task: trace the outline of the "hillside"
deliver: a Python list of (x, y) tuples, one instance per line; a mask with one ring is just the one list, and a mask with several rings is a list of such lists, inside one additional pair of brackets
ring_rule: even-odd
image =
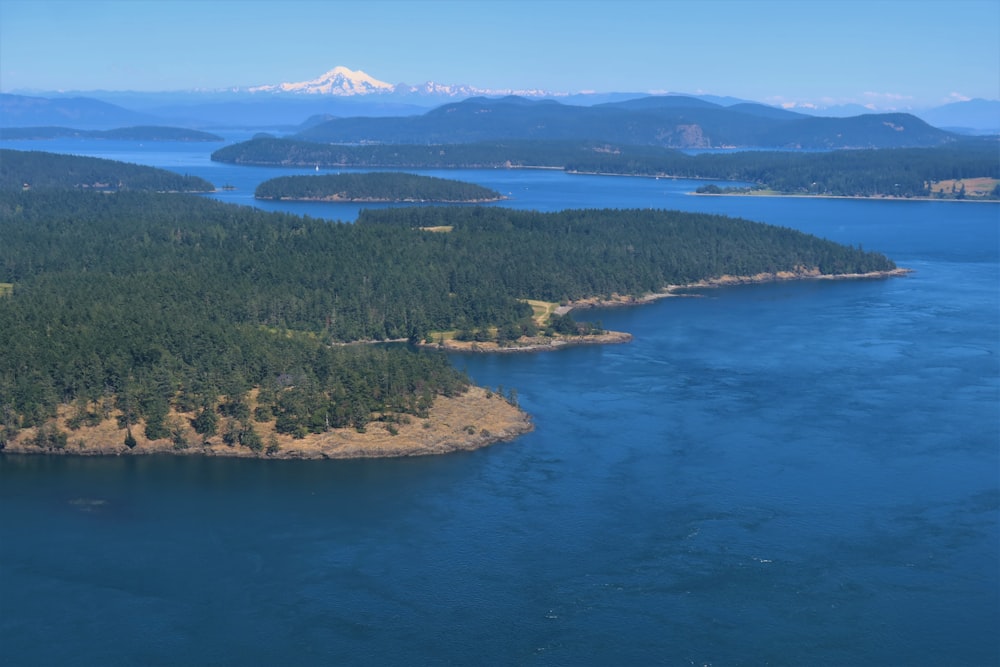
[(955, 141), (955, 136), (908, 114), (875, 114), (850, 118), (814, 118), (755, 105), (725, 106), (686, 96), (661, 96), (585, 107), (565, 105), (551, 100), (535, 101), (513, 96), (499, 99), (473, 98), (442, 106), (418, 116), (375, 118), (337, 118), (304, 130), (292, 137), (298, 140), (331, 143), (440, 144), (516, 140), (563, 141), (599, 141), (678, 148), (756, 147), (814, 149), (937, 146)]
[(149, 114), (133, 111), (120, 106), (89, 97), (50, 98), (0, 93), (0, 127), (72, 126), (76, 128), (101, 129), (148, 124), (155, 121)]
[(0, 140), (43, 140), (59, 138), (102, 139), (110, 140), (200, 142), (219, 142), (224, 141), (223, 137), (211, 133), (184, 128), (155, 126), (142, 126), (119, 128), (107, 130), (84, 130), (72, 128), (47, 126), (49, 127), (21, 127), (0, 129)]
[(178, 174), (167, 170), (99, 158), (56, 154), (41, 152), (0, 149), (0, 190), (58, 190), (77, 189), (110, 192), (123, 190), (169, 192), (209, 192), (215, 189), (212, 184), (198, 177)]

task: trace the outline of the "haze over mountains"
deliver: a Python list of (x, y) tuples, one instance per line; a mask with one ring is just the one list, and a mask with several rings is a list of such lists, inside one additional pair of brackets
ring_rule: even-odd
[[(0, 128), (53, 125), (90, 129), (107, 129), (131, 125), (175, 125), (204, 128), (234, 126), (259, 127), (298, 126), (314, 115), (322, 118), (418, 116), (444, 104), (477, 97), (494, 98), (514, 96), (527, 100), (557, 100), (562, 107), (591, 107), (643, 98), (658, 100), (671, 99), (676, 107), (682, 99), (704, 102), (703, 111), (711, 107), (746, 112), (751, 106), (755, 117), (788, 118), (793, 116), (848, 117), (878, 113), (860, 105), (823, 109), (798, 109), (794, 112), (731, 97), (675, 94), (652, 96), (643, 92), (573, 93), (538, 90), (489, 89), (466, 85), (445, 84), (429, 81), (418, 85), (386, 83), (360, 71), (338, 66), (311, 80), (231, 88), (222, 90), (165, 91), (160, 93), (141, 93), (125, 91), (86, 91), (26, 95), (0, 94)], [(969, 100), (911, 113), (936, 127), (967, 134), (1000, 134), (1000, 100)], [(651, 106), (663, 106), (661, 102), (651, 102)]]

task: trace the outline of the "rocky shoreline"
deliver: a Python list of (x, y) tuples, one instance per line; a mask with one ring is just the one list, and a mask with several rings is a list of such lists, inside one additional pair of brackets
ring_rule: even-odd
[(912, 269), (897, 268), (892, 270), (847, 274), (821, 274), (818, 269), (802, 269), (772, 273), (763, 273), (747, 276), (739, 276), (725, 275), (682, 285), (669, 285), (660, 291), (639, 297), (614, 295), (610, 298), (595, 298), (572, 301), (556, 309), (557, 315), (580, 309), (642, 305), (666, 298), (681, 297), (695, 297), (700, 295), (685, 293), (690, 290), (745, 285), (804, 280), (852, 280), (881, 279), (904, 276), (914, 271)]
[[(179, 447), (168, 439), (148, 440), (143, 437), (143, 426), (138, 424), (131, 429), (137, 445), (130, 449), (124, 443), (126, 432), (119, 428), (113, 416), (96, 426), (70, 430), (66, 424), (67, 410), (60, 413), (56, 421), (57, 428), (69, 434), (65, 446), (59, 447), (35, 445), (36, 428), (26, 429), (6, 444), (3, 454), (94, 456), (195, 455), (218, 457), (275, 459), (333, 459), (406, 457), (468, 451), (511, 440), (534, 429), (529, 415), (500, 395), (487, 389), (473, 386), (460, 396), (437, 398), (425, 419), (405, 415), (398, 423), (371, 422), (362, 433), (354, 429), (337, 429), (299, 439), (275, 433), (273, 423), (254, 423), (263, 440), (278, 444), (273, 451), (254, 451), (246, 447), (226, 445), (218, 435), (205, 442), (190, 428), (186, 438), (190, 444)], [(189, 424), (190, 415), (175, 415), (177, 419)]]
[(584, 335), (571, 335), (522, 337), (515, 341), (502, 345), (492, 341), (483, 342), (448, 340), (441, 342), (424, 345), (452, 352), (496, 353), (500, 354), (547, 351), (552, 351), (575, 345), (618, 344), (630, 342), (633, 338), (630, 333), (609, 331), (602, 334)]

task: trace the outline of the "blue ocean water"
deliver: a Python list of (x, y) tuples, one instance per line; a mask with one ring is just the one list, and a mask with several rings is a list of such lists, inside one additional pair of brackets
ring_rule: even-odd
[[(537, 424), (534, 433), (486, 449), (440, 457), (369, 461), (237, 461), (163, 457), (97, 459), (0, 456), (0, 660), (8, 664), (213, 665), (279, 664), (1000, 665), (1000, 207), (995, 204), (695, 197), (692, 182), (491, 170), (447, 173), (512, 192), (509, 206), (550, 210), (568, 207), (662, 207), (740, 215), (884, 252), (915, 273), (891, 280), (802, 282), (714, 289), (641, 307), (583, 311), (580, 316), (636, 335), (630, 345), (571, 348), (557, 353), (504, 356), (454, 355), (453, 361), (481, 384), (514, 388)], [(153, 151), (127, 146), (110, 151), (245, 188), (283, 171), (214, 165), (185, 145)], [(313, 215), (353, 220), (351, 209), (310, 210)], [(91, 142), (88, 155), (110, 150), (104, 142)]]

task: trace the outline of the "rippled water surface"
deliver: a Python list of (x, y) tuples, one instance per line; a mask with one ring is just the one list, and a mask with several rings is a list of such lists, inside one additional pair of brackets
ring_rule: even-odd
[[(994, 665), (1000, 663), (1000, 548), (1000, 326), (997, 204), (694, 197), (692, 182), (565, 175), (551, 171), (445, 172), (518, 195), (505, 205), (550, 210), (566, 207), (668, 207), (731, 214), (783, 225), (888, 254), (915, 273), (893, 280), (805, 282), (719, 289), (636, 308), (593, 311), (579, 315), (636, 335), (629, 345), (579, 348), (545, 354), (452, 357), (478, 383), (515, 389), (538, 428), (520, 439), (471, 453), (403, 460), (309, 462), (204, 460), (196, 458), (95, 459), (0, 457), (0, 658), (9, 664), (335, 664)], [(163, 166), (246, 188), (281, 171), (212, 165), (205, 150), (82, 142), (85, 152)], [(345, 208), (314, 215), (353, 220)]]

